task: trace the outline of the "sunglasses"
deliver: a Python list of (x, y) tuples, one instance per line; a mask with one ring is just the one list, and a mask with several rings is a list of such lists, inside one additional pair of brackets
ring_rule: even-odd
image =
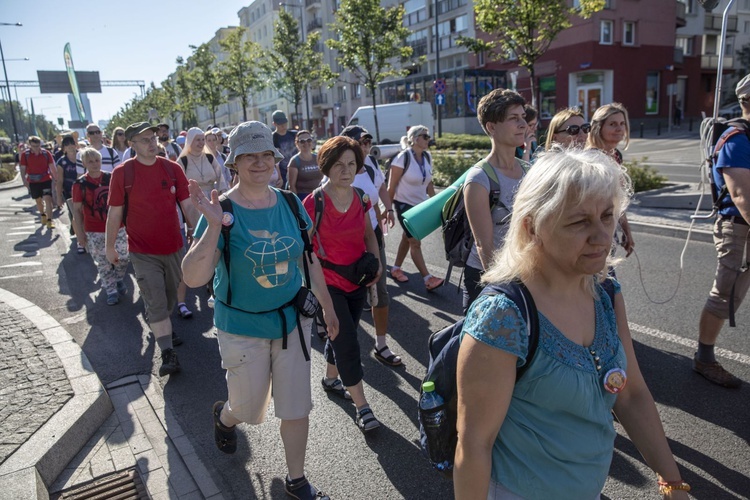
[(123, 136), (125, 135), (124, 132), (119, 132), (114, 135), (118, 136)]
[(748, 103), (746, 102), (750, 101), (750, 97), (744, 96), (739, 98), (739, 102), (744, 103)]
[(419, 136), (429, 141), (431, 138), (431, 136), (427, 134), (423, 134)]
[(297, 141), (301, 144), (311, 143), (314, 141), (311, 138), (309, 139), (301, 139)]
[(97, 131), (88, 131), (88, 135), (100, 135), (102, 132), (99, 130), (95, 130)]
[(554, 133), (560, 133), (564, 132), (568, 134), (573, 136), (578, 135), (578, 133), (582, 131), (584, 134), (588, 134), (591, 130), (591, 126), (589, 123), (585, 123), (579, 126), (577, 125), (571, 125), (562, 130), (558, 130), (558, 131)]
[(360, 141), (359, 141), (361, 145), (368, 145), (372, 144), (372, 140), (370, 139), (364, 139)]

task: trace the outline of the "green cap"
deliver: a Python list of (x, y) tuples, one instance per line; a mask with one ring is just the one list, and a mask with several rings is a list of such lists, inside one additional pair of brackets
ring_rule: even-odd
[(432, 392), (435, 390), (435, 386), (434, 382), (430, 381), (426, 382), (424, 382), (422, 386), (423, 392)]

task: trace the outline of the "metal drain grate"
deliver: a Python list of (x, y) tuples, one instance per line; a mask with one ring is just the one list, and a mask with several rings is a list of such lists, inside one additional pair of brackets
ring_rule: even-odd
[(51, 497), (51, 500), (148, 500), (149, 496), (138, 472), (134, 469), (127, 470), (113, 473), (76, 486), (63, 491)]

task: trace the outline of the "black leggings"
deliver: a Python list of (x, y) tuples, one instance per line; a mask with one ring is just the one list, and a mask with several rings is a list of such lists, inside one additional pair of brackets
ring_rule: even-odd
[(335, 340), (327, 339), (324, 351), (324, 357), (329, 364), (335, 364), (339, 372), (343, 385), (349, 387), (356, 385), (363, 379), (363, 369), (361, 364), (360, 347), (358, 340), (358, 325), (366, 298), (366, 288), (362, 287), (352, 292), (345, 292), (339, 288), (328, 285), (328, 288), (339, 323), (339, 331)]
[(467, 314), (469, 308), (479, 295), (484, 287), (480, 282), (483, 272), (478, 269), (466, 265), (464, 269), (463, 277), (464, 281), (463, 294), (463, 316)]

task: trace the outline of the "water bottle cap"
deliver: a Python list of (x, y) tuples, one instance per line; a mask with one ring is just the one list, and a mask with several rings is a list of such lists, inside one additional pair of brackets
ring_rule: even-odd
[(426, 382), (424, 382), (422, 386), (423, 392), (432, 392), (436, 389), (435, 388), (434, 382), (430, 381)]

